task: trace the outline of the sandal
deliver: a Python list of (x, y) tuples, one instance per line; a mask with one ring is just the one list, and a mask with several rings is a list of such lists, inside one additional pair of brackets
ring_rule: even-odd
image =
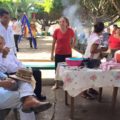
[(82, 97), (88, 100), (94, 100), (95, 98), (95, 97), (90, 95), (90, 94), (87, 93), (87, 91), (85, 91), (81, 93), (81, 97)]

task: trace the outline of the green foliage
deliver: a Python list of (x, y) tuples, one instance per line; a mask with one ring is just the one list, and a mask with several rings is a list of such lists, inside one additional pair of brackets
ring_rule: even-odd
[(0, 0), (0, 8), (4, 8), (8, 10), (10, 12), (12, 17), (18, 17), (19, 15), (19, 17), (25, 12), (28, 16), (30, 14), (31, 8), (32, 7), (34, 6), (34, 0)]
[(50, 13), (50, 12), (53, 7), (53, 0), (45, 0), (45, 3), (43, 4), (44, 10), (45, 12)]
[(50, 12), (53, 7), (53, 0), (44, 0), (44, 1), (40, 3), (41, 2), (37, 2), (35, 3), (37, 7), (44, 11), (45, 12), (50, 13)]
[(90, 20), (94, 21), (98, 20), (103, 21), (107, 22), (105, 21), (110, 21), (117, 16), (118, 13), (115, 8), (111, 1), (114, 1), (112, 0), (81, 0), (80, 2), (80, 6), (84, 8), (84, 12), (82, 13), (86, 13), (88, 17), (87, 19)]
[[(62, 2), (64, 1), (65, 2), (67, 0), (4, 0), (0, 0), (0, 8), (4, 8), (10, 11), (12, 17), (18, 17), (22, 16), (24, 12), (29, 16), (30, 16), (32, 12), (36, 12), (37, 14), (37, 20), (38, 18), (40, 22), (41, 20), (41, 24), (48, 25), (53, 24), (53, 21), (55, 21), (61, 16), (65, 6), (62, 5)], [(92, 23), (95, 19), (99, 19), (104, 21), (108, 21), (113, 19), (114, 17), (118, 15), (120, 16), (120, 0), (68, 0), (69, 1), (69, 5), (73, 5), (76, 4), (80, 6), (78, 12), (80, 16), (79, 18), (83, 20), (81, 21), (88, 21), (88, 23), (91, 23), (92, 20)]]
[(115, 23), (120, 27), (120, 20)]
[(40, 24), (42, 24), (44, 26), (51, 26), (49, 25), (57, 23), (52, 21), (55, 21), (61, 16), (62, 12), (63, 9), (62, 4), (60, 0), (44, 0), (42, 3), (38, 2), (39, 3), (35, 3), (35, 7), (38, 9), (37, 16), (38, 21), (39, 19)]
[(8, 11), (10, 11), (12, 17), (23, 16), (21, 15), (25, 12), (28, 16), (32, 13), (30, 12), (37, 12), (38, 14), (38, 19), (46, 19), (50, 21), (54, 21), (54, 20), (59, 18), (61, 15), (63, 7), (62, 6), (61, 0), (43, 0), (41, 3), (40, 0), (0, 0), (0, 8), (7, 8)]
[(54, 0), (53, 2), (53, 6), (51, 10), (57, 12), (57, 11), (61, 12), (63, 10), (63, 6), (60, 0)]

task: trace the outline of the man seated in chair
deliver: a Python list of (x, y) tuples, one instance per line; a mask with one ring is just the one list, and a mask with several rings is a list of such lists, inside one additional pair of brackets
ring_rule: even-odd
[[(10, 78), (7, 77), (7, 75), (1, 72), (0, 73), (0, 99), (1, 97), (0, 102), (0, 110), (11, 108), (17, 108), (20, 114), (20, 120), (36, 120), (35, 113), (41, 112), (45, 110), (46, 110), (51, 107), (51, 104), (48, 102), (41, 102), (35, 98), (32, 86), (31, 84), (27, 82), (19, 81), (19, 84), (17, 84), (16, 80), (14, 80)], [(18, 85), (18, 87), (15, 86)]]
[[(5, 44), (4, 39), (1, 35), (0, 37), (0, 71), (2, 71), (4, 73), (9, 74), (7, 75), (15, 74), (18, 69), (20, 68), (24, 68), (23, 64), (19, 61), (13, 53), (9, 52), (11, 50), (7, 47), (5, 47)], [(36, 83), (35, 87), (34, 92), (36, 95), (36, 96), (40, 101), (45, 100), (46, 100), (46, 97), (41, 95), (42, 86), (41, 81), (41, 74), (39, 70), (31, 70), (33, 71), (33, 75), (35, 79)]]

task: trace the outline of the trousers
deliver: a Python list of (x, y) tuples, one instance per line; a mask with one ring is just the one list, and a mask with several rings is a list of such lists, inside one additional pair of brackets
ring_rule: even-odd
[(42, 71), (38, 70), (32, 68), (34, 78), (36, 82), (36, 83), (35, 87), (34, 92), (38, 98), (41, 96), (42, 88), (42, 83), (41, 76), (41, 72)]
[(20, 35), (15, 34), (14, 37), (15, 44), (17, 51), (19, 51), (18, 44), (18, 42)]
[(1, 109), (13, 108), (17, 108), (20, 114), (20, 120), (36, 120), (35, 114), (34, 112), (28, 113), (26, 113), (22, 112), (21, 107), (22, 109), (21, 105), (22, 106), (21, 98), (26, 96), (33, 95), (34, 95), (32, 85), (28, 83), (24, 82), (19, 81), (21, 82), (19, 82), (19, 86), (18, 90), (14, 91), (7, 90), (1, 87), (0, 88), (0, 99), (1, 97), (0, 102), (0, 109), (3, 110)]
[[(41, 97), (42, 87), (42, 82), (41, 78), (42, 80), (41, 71), (40, 70), (32, 68), (33, 76), (36, 82), (34, 92), (38, 98)], [(9, 76), (10, 75), (16, 74), (14, 73), (9, 73), (11, 74), (5, 73)]]

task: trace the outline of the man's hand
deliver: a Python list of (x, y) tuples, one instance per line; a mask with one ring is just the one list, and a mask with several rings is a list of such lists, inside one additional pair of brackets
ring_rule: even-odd
[(6, 89), (10, 90), (15, 86), (16, 82), (16, 81), (10, 78), (6, 78), (8, 79), (2, 81), (1, 87), (5, 88)]
[(6, 58), (6, 57), (8, 54), (10, 50), (8, 47), (4, 47), (6, 48), (3, 48), (2, 52), (3, 56), (1, 57), (5, 58)]

